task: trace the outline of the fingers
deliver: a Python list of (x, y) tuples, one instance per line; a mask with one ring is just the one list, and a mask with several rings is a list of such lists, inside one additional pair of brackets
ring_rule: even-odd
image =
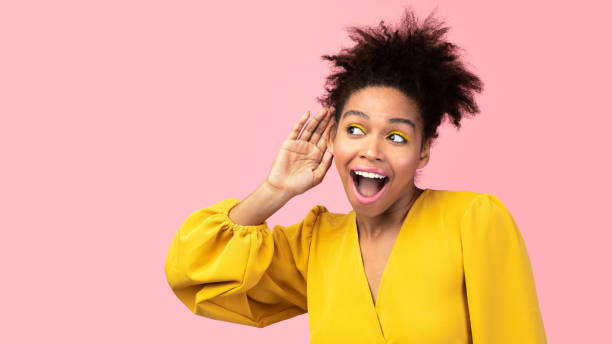
[(289, 140), (296, 140), (298, 137), (300, 131), (307, 120), (309, 116), (310, 112), (306, 111), (295, 125), (292, 130), (288, 137)]
[[(323, 108), (315, 117), (310, 120), (306, 127), (300, 135), (298, 140), (306, 141), (310, 141), (313, 134), (318, 127), (321, 122), (325, 117), (328, 113), (328, 112), (327, 108)], [(320, 130), (322, 133), (325, 128), (323, 127)]]
[(332, 121), (331, 111), (327, 108), (325, 116), (318, 125), (316, 129), (312, 135), (309, 141), (318, 146), (318, 144), (321, 140), (321, 139), (325, 134), (329, 125)]
[(328, 150), (326, 150), (322, 158), (321, 162), (314, 172), (314, 176), (317, 183), (320, 183), (330, 167), (333, 158), (333, 154)]
[(317, 147), (323, 151), (327, 145), (327, 142), (329, 138), (332, 129), (334, 125), (334, 122), (332, 116), (330, 115), (324, 132), (316, 143)]

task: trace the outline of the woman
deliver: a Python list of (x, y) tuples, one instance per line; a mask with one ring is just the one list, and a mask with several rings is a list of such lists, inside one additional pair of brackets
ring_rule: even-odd
[[(325, 108), (307, 123), (308, 112), (299, 120), (280, 149), (267, 179), (242, 202), (232, 197), (190, 214), (172, 241), (165, 267), (169, 284), (176, 295), (195, 315), (261, 327), (308, 312), (311, 343), (546, 343), (545, 335), (528, 255), (521, 234), (507, 209), (495, 195), (463, 191), (420, 189), (413, 184), (416, 171), (427, 164), (432, 141), (445, 114), (458, 128), (462, 116), (479, 112), (473, 94), (482, 90), (482, 82), (461, 63), (456, 46), (443, 40), (447, 29), (430, 15), (422, 24), (408, 10), (397, 30), (380, 23), (378, 28), (350, 29), (355, 46), (334, 56), (322, 56), (335, 64), (336, 70), (327, 79), (326, 96), (319, 99)], [(312, 208), (300, 223), (270, 231), (265, 220), (295, 196), (320, 183), (334, 160), (353, 210), (348, 214), (336, 214), (319, 205)]]

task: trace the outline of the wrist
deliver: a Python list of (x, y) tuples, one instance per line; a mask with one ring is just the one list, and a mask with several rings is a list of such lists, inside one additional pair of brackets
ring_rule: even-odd
[(259, 225), (265, 223), (266, 219), (284, 206), (291, 197), (280, 191), (268, 182), (263, 182), (256, 189), (237, 205), (228, 212), (229, 217), (235, 224), (246, 225)]
[(266, 179), (261, 185), (262, 192), (266, 194), (265, 198), (272, 200), (273, 203), (278, 203), (283, 205), (289, 201), (289, 200), (295, 196), (285, 190), (273, 185)]

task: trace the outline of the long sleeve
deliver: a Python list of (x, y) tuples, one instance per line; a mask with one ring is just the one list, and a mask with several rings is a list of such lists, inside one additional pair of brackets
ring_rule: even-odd
[(532, 270), (527, 251), (521, 234), (510, 213), (496, 196), (489, 194), (479, 194), (472, 202), (463, 216), (461, 223), (461, 235), (464, 264), (464, 271), (473, 344), (504, 343), (519, 343), (523, 344), (546, 343), (545, 331), (538, 303)]
[(312, 232), (319, 215), (327, 210), (321, 206), (314, 206), (301, 222), (287, 227), (275, 226), (271, 233), (266, 223), (253, 226), (243, 226), (232, 222), (228, 216), (229, 210), (240, 202), (235, 198), (228, 198), (209, 207), (191, 213), (172, 240), (165, 264), (165, 271), (169, 285), (178, 298), (195, 314), (220, 320), (261, 327), (307, 312), (306, 281), (309, 249)]

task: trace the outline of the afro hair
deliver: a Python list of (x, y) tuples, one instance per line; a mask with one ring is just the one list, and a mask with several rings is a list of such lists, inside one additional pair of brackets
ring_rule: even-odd
[(335, 107), (334, 119), (337, 124), (345, 102), (352, 93), (368, 86), (387, 86), (394, 87), (413, 99), (418, 105), (423, 123), (423, 131), (422, 144), (429, 138), (438, 138), (437, 130), (445, 114), (456, 128), (460, 128), (460, 121), (466, 114), (473, 115), (480, 112), (474, 98), (474, 93), (483, 91), (483, 82), (465, 67), (460, 58), (459, 49), (456, 45), (445, 40), (445, 35), (449, 29), (443, 22), (433, 17), (432, 12), (421, 24), (412, 11), (407, 9), (397, 28), (390, 27), (382, 20), (377, 27), (348, 27), (349, 38), (356, 43), (353, 47), (342, 49), (338, 55), (323, 55), (322, 59), (333, 63), (332, 72), (327, 78), (325, 84), (325, 95), (316, 100), (325, 107)]

